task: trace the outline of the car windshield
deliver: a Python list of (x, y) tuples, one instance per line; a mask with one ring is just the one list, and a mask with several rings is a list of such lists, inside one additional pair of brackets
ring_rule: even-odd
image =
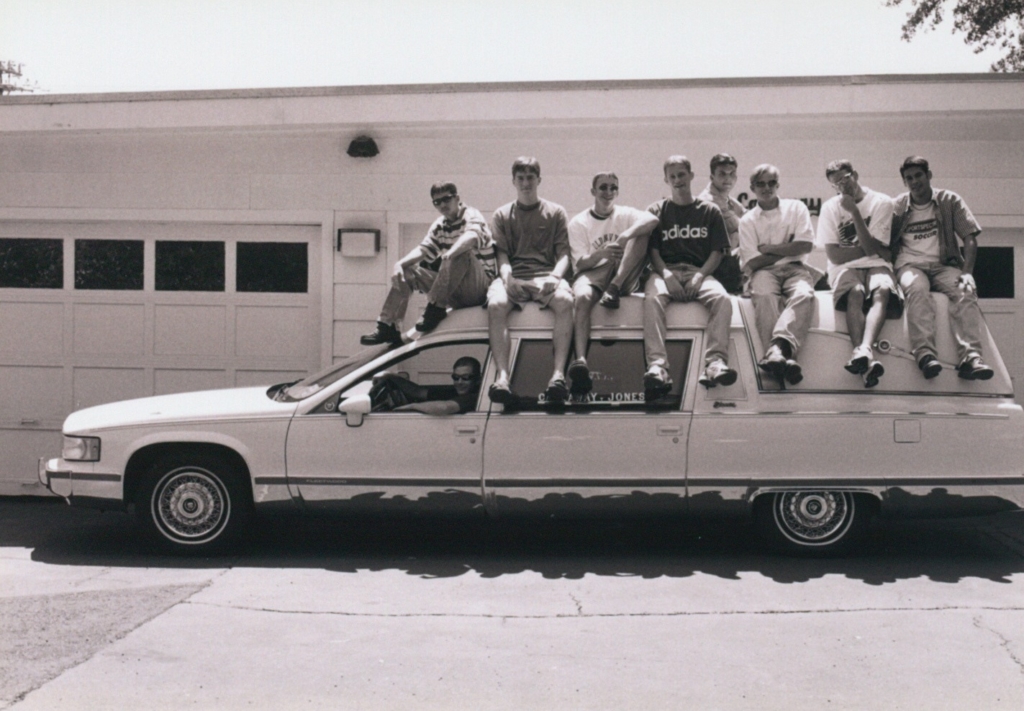
[(382, 344), (361, 351), (310, 376), (284, 388), (276, 395), (275, 399), (281, 401), (298, 401), (313, 395), (388, 350), (389, 344)]

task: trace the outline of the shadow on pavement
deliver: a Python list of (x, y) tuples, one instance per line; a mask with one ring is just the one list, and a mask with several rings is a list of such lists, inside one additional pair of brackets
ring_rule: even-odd
[(549, 578), (580, 578), (586, 575), (660, 577), (687, 577), (697, 573), (738, 580), (741, 573), (755, 572), (780, 583), (797, 583), (837, 574), (875, 586), (915, 577), (951, 583), (970, 577), (1009, 583), (1011, 576), (1024, 572), (1024, 510), (990, 516), (951, 520), (879, 520), (858, 552), (839, 559), (798, 559), (767, 552), (759, 544), (756, 531), (747, 519), (687, 520), (678, 516), (555, 518), (526, 517), (489, 519), (482, 515), (359, 514), (342, 516), (281, 514), (261, 517), (249, 538), (235, 555), (216, 557), (172, 557), (149, 553), (138, 538), (131, 515), (72, 508), (55, 499), (0, 498), (0, 546), (32, 549), (32, 560), (53, 564), (116, 567), (211, 568), (240, 567), (317, 568), (339, 572), (399, 570), (415, 576), (452, 577), (472, 572), (489, 577), (532, 571)]

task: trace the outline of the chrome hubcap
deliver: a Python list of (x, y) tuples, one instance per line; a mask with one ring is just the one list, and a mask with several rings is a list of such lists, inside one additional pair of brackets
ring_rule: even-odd
[(821, 545), (833, 543), (844, 536), (852, 524), (854, 511), (852, 494), (844, 492), (822, 492), (788, 492), (776, 495), (775, 504), (775, 519), (780, 531), (790, 540), (805, 545)]
[(165, 535), (178, 541), (197, 542), (208, 540), (218, 535), (226, 523), (230, 514), (230, 506), (227, 493), (219, 479), (205, 471), (189, 468), (168, 473), (157, 487), (153, 500), (154, 518)]

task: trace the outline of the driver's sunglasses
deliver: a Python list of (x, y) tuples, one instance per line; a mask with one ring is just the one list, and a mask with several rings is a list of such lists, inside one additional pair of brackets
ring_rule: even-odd
[(454, 199), (457, 196), (453, 195), (448, 195), (433, 199), (432, 202), (435, 207), (440, 207)]
[(452, 374), (451, 377), (454, 382), (471, 382), (478, 377), (474, 375), (468, 375)]
[(766, 187), (770, 188), (774, 188), (778, 186), (778, 180), (773, 179), (766, 181), (755, 181), (754, 185), (758, 188), (764, 188)]

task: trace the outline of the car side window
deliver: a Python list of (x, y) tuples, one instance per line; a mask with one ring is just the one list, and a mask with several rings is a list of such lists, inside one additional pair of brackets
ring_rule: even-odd
[(465, 378), (479, 367), (480, 376), (486, 366), (489, 349), (487, 341), (475, 340), (429, 345), (388, 360), (341, 393), (339, 402), (352, 395), (370, 394), (374, 412), (389, 412), (397, 410), (422, 415), (419, 411), (402, 407), (413, 403), (453, 401), (459, 403), (460, 411), (466, 412), (478, 409), (481, 377), (471, 381)]
[[(593, 339), (587, 357), (593, 384), (592, 390), (585, 395), (571, 394), (569, 401), (558, 408), (567, 411), (603, 411), (625, 409), (677, 409), (681, 403), (692, 346), (691, 340), (669, 340), (667, 345), (673, 389), (669, 394), (651, 403), (645, 401), (643, 378), (646, 366), (642, 339)], [(505, 407), (505, 412), (546, 410), (544, 394), (551, 372), (551, 340), (524, 340), (520, 343), (511, 380), (511, 388), (514, 395), (513, 401)]]

